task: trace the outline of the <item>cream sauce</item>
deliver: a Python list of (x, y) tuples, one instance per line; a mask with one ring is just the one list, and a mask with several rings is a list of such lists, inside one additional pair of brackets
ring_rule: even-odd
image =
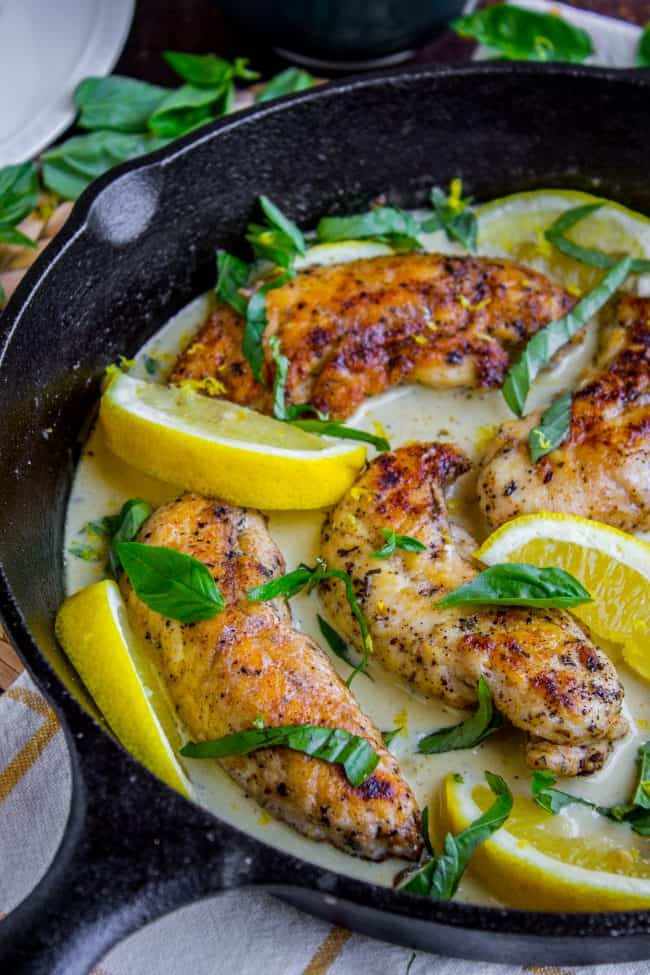
[[(399, 725), (404, 729), (391, 746), (422, 807), (435, 800), (447, 772), (481, 776), (485, 768), (504, 776), (514, 790), (528, 795), (531, 772), (524, 764), (522, 735), (514, 731), (503, 731), (475, 749), (428, 757), (415, 754), (418, 737), (439, 726), (456, 723), (466, 715), (440, 702), (421, 699), (377, 665), (370, 665), (374, 683), (359, 676), (352, 685), (360, 705), (383, 731)], [(476, 460), (496, 424), (511, 417), (500, 392), (433, 391), (422, 387), (404, 387), (368, 401), (350, 423), (378, 433), (382, 426), (394, 447), (412, 440), (447, 440), (457, 443)], [(88, 543), (81, 527), (89, 521), (117, 512), (124, 501), (138, 495), (156, 505), (179, 494), (178, 489), (136, 472), (111, 454), (97, 426), (88, 438), (77, 469), (69, 502), (65, 535), (66, 587), (69, 594), (103, 577), (103, 562), (85, 561), (67, 554), (71, 543)], [(254, 801), (247, 799), (215, 762), (187, 760), (186, 765), (197, 801), (236, 827), (297, 856), (335, 871), (389, 886), (405, 863), (396, 860), (370, 864), (309, 840), (265, 814)], [(588, 778), (560, 783), (563, 789), (605, 804), (628, 800), (634, 784), (636, 749), (650, 734), (650, 689), (619, 662), (626, 693), (626, 712), (631, 721), (631, 734), (616, 746), (604, 769)], [(162, 382), (180, 349), (188, 343), (204, 319), (213, 298), (206, 296), (195, 300), (144, 345), (130, 374)], [(272, 512), (269, 517), (269, 530), (282, 550), (288, 569), (319, 555), (319, 535), (323, 512)], [(527, 408), (546, 405), (557, 390), (570, 388), (594, 355), (598, 323), (593, 323), (583, 343), (570, 347), (561, 360), (536, 383)], [(611, 823), (577, 806), (564, 810), (560, 817), (548, 817), (548, 830), (579, 836), (597, 832), (604, 840), (637, 849), (646, 844), (626, 827)], [(472, 499), (472, 475), (468, 474), (452, 489), (451, 516), (473, 532), (477, 540), (486, 537)], [(316, 620), (319, 598), (314, 594), (292, 599), (295, 624), (323, 644)], [(471, 877), (471, 868), (461, 883), (458, 899), (477, 903), (497, 903), (490, 893)], [(439, 234), (429, 236), (431, 250), (450, 249)], [(346, 664), (333, 657), (331, 661), (344, 678), (350, 673)], [(144, 366), (148, 356), (157, 365), (157, 375), (151, 377)]]

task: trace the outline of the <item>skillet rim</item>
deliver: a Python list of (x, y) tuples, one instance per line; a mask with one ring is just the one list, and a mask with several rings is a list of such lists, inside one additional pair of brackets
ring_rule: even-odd
[[(61, 719), (70, 745), (68, 712), (71, 708), (76, 726), (82, 721), (90, 734), (103, 736), (141, 774), (181, 800), (201, 810), (237, 843), (243, 838), (269, 861), (284, 866), (282, 884), (262, 880), (262, 887), (277, 889), (305, 890), (305, 884), (290, 868), (297, 864), (304, 868), (308, 883), (315, 875), (328, 881), (317, 889), (320, 893), (406, 919), (413, 918), (451, 928), (464, 928), (478, 933), (491, 932), (515, 938), (594, 939), (611, 944), (613, 939), (646, 938), (650, 933), (650, 910), (567, 913), (534, 911), (469, 904), (451, 900), (436, 902), (342, 874), (289, 853), (237, 828), (204, 807), (178, 795), (144, 767), (82, 707), (55, 672), (33, 636), (9, 585), (2, 560), (0, 560), (0, 613), (7, 633), (29, 671)], [(440, 66), (422, 65), (388, 69), (326, 83), (315, 88), (233, 113), (149, 155), (123, 163), (93, 182), (82, 194), (61, 231), (29, 269), (0, 317), (0, 373), (8, 344), (40, 284), (56, 271), (58, 260), (71, 243), (88, 231), (92, 208), (106, 190), (128, 174), (163, 167), (202, 144), (218, 139), (219, 133), (255, 123), (256, 119), (286, 112), (294, 104), (323, 100), (364, 88), (399, 87), (422, 77), (442, 78), (471, 76), (528, 77), (594, 78), (608, 83), (623, 83), (650, 90), (650, 70), (516, 62), (475, 62)]]

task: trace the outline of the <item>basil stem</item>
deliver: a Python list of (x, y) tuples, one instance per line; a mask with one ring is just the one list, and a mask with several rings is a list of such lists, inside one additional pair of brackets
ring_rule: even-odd
[(350, 667), (354, 668), (354, 673), (351, 674), (346, 681), (346, 686), (350, 686), (355, 675), (360, 672), (370, 680), (373, 680), (372, 676), (366, 671), (357, 671), (357, 665), (352, 658), (350, 650), (346, 642), (340, 635), (324, 618), (317, 614), (317, 619), (321, 633), (332, 652), (338, 657), (346, 662)]
[(630, 272), (633, 260), (629, 257), (625, 257), (614, 265), (603, 278), (600, 283), (565, 316), (551, 323), (536, 333), (527, 344), (519, 360), (509, 371), (502, 389), (503, 396), (510, 407), (517, 415), (522, 416), (530, 386), (540, 371), (563, 345), (571, 339), (603, 306), (625, 280)]
[[(596, 249), (583, 247), (566, 237), (566, 232), (579, 222), (598, 210), (604, 205), (602, 201), (569, 209), (559, 216), (545, 232), (545, 237), (557, 250), (581, 263), (605, 270), (614, 267), (618, 259)], [(630, 269), (630, 273), (645, 273), (650, 271), (650, 260), (633, 258)]]
[(474, 851), (504, 824), (510, 813), (513, 805), (512, 793), (502, 778), (486, 770), (485, 776), (489, 786), (496, 798), (492, 806), (464, 830), (455, 836), (447, 832), (444, 840), (442, 853), (438, 856), (433, 856), (417, 869), (406, 876), (399, 885), (399, 889), (429, 897), (434, 900), (447, 900), (454, 896), (470, 858)]
[(351, 785), (358, 787), (370, 777), (379, 763), (379, 756), (365, 739), (340, 729), (334, 729), (305, 724), (263, 728), (255, 728), (226, 735), (218, 739), (197, 743), (190, 742), (181, 749), (181, 755), (192, 758), (220, 758), (251, 753), (262, 748), (283, 746), (327, 762), (342, 765), (346, 776)]
[(449, 751), (473, 748), (502, 727), (503, 721), (501, 715), (494, 708), (490, 689), (482, 674), (478, 682), (478, 707), (474, 714), (455, 726), (441, 728), (423, 737), (418, 743), (417, 752), (421, 754), (441, 754)]
[(208, 568), (199, 560), (169, 548), (131, 542), (121, 542), (117, 547), (119, 559), (137, 595), (148, 607), (164, 616), (184, 623), (196, 622), (214, 617), (223, 610), (225, 603)]
[(319, 242), (333, 242), (342, 240), (375, 239), (390, 245), (396, 244), (398, 249), (405, 251), (421, 249), (421, 244), (418, 238), (420, 227), (414, 217), (406, 211), (390, 206), (380, 206), (366, 212), (354, 215), (337, 217), (322, 217), (317, 225), (316, 234)]
[(561, 568), (551, 567), (540, 568), (526, 563), (503, 563), (488, 567), (470, 581), (444, 596), (436, 605), (441, 606), (456, 606), (466, 604), (475, 604), (526, 606), (545, 608), (568, 608), (592, 601), (592, 597), (576, 578)]
[(529, 448), (532, 461), (535, 462), (558, 447), (565, 440), (569, 433), (571, 420), (572, 395), (569, 391), (556, 397), (546, 411), (542, 415), (539, 426), (532, 428), (529, 434)]
[(146, 520), (150, 517), (154, 509), (149, 503), (141, 499), (133, 498), (124, 503), (119, 514), (106, 520), (109, 535), (111, 540), (107, 567), (111, 574), (117, 579), (121, 573), (122, 567), (119, 555), (119, 545), (124, 542), (130, 542), (135, 538)]
[(506, 59), (537, 61), (555, 61), (581, 63), (594, 51), (588, 32), (574, 26), (556, 14), (540, 13), (513, 5), (501, 3), (451, 21), (451, 26), (460, 36), (473, 39), (497, 51)]
[(256, 97), (256, 103), (262, 103), (291, 93), (295, 93), (309, 88), (315, 84), (315, 79), (309, 72), (293, 67), (289, 67), (276, 75), (265, 84), (262, 90)]
[(382, 534), (385, 540), (385, 544), (377, 550), (370, 553), (372, 558), (384, 559), (390, 557), (396, 549), (412, 552), (420, 553), (426, 550), (426, 545), (411, 536), (399, 535), (389, 528), (382, 528)]

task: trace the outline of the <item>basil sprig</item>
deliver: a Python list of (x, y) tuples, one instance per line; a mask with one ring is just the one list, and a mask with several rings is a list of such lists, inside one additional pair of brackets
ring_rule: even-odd
[(135, 538), (146, 520), (150, 517), (154, 509), (149, 503), (141, 499), (133, 498), (124, 503), (119, 514), (115, 516), (108, 516), (104, 520), (110, 540), (110, 547), (107, 567), (111, 574), (117, 579), (122, 571), (122, 565), (119, 554), (119, 546), (124, 542), (130, 542)]
[(338, 657), (346, 662), (354, 671), (346, 681), (346, 686), (349, 687), (356, 673), (361, 672), (370, 680), (374, 680), (368, 671), (357, 671), (357, 664), (352, 658), (350, 649), (345, 641), (341, 636), (324, 618), (317, 614), (317, 619), (321, 633), (328, 645), (331, 651)]
[(539, 331), (530, 339), (517, 363), (508, 371), (502, 390), (503, 396), (514, 413), (521, 417), (531, 384), (542, 369), (551, 359), (555, 353), (579, 331), (592, 316), (596, 314), (623, 283), (630, 272), (633, 260), (628, 256), (617, 262), (607, 273), (596, 287), (585, 297), (565, 316), (554, 321)]
[(422, 223), (421, 229), (426, 232), (434, 232), (442, 229), (450, 241), (459, 243), (471, 252), (476, 252), (477, 246), (478, 225), (476, 216), (471, 207), (472, 198), (462, 198), (462, 182), (459, 178), (451, 181), (449, 194), (445, 194), (442, 189), (435, 187), (431, 190), (430, 199), (433, 215)]
[(315, 79), (309, 72), (293, 67), (289, 67), (276, 75), (266, 83), (261, 91), (256, 97), (256, 103), (262, 103), (291, 93), (295, 93), (309, 88), (315, 84)]
[(637, 62), (639, 67), (650, 67), (650, 21), (645, 26), (641, 37), (637, 54)]
[(405, 252), (421, 249), (421, 244), (418, 237), (421, 228), (415, 218), (405, 210), (389, 206), (378, 206), (368, 211), (357, 215), (322, 217), (317, 226), (316, 235), (319, 242), (333, 242), (342, 240), (371, 239), (387, 244), (397, 250)]
[(558, 447), (567, 437), (570, 429), (571, 417), (572, 395), (570, 391), (556, 397), (541, 417), (539, 426), (532, 428), (529, 434), (529, 448), (532, 461), (535, 462)]
[(37, 246), (33, 240), (16, 228), (16, 224), (23, 220), (36, 206), (38, 199), (38, 180), (35, 165), (30, 162), (22, 164), (10, 165), (0, 169), (0, 243), (29, 247), (33, 248)]
[[(496, 798), (492, 806), (464, 830), (454, 836), (448, 832), (444, 840), (442, 852), (439, 856), (433, 855), (414, 871), (408, 874), (398, 885), (401, 890), (428, 897), (434, 900), (446, 900), (452, 898), (455, 894), (463, 874), (474, 851), (505, 823), (513, 807), (513, 796), (505, 781), (499, 776), (486, 770), (485, 776), (489, 786)], [(425, 840), (428, 846), (428, 834)]]
[(438, 600), (437, 606), (456, 606), (466, 604), (476, 604), (526, 606), (544, 608), (568, 608), (592, 601), (592, 597), (577, 579), (563, 569), (554, 567), (539, 567), (524, 563), (501, 563), (487, 568), (467, 583)]
[(265, 195), (260, 195), (259, 204), (265, 218), (265, 224), (252, 223), (248, 225), (246, 237), (256, 258), (269, 260), (276, 266), (289, 270), (297, 256), (303, 256), (306, 252), (306, 244), (302, 233), (296, 224), (287, 218), (277, 206)]
[(420, 754), (437, 754), (475, 747), (502, 727), (503, 720), (500, 714), (495, 710), (490, 689), (482, 674), (478, 682), (478, 707), (474, 714), (452, 727), (441, 728), (420, 739), (417, 750)]
[(329, 569), (323, 559), (317, 559), (314, 567), (302, 563), (293, 571), (249, 590), (248, 599), (252, 601), (267, 601), (282, 596), (290, 598), (303, 590), (309, 593), (324, 580), (336, 578), (343, 582), (345, 593), (350, 609), (356, 620), (361, 634), (363, 650), (363, 658), (348, 681), (348, 686), (354, 674), (366, 671), (369, 657), (373, 647), (367, 623), (356, 596), (351, 578), (347, 572), (339, 568)]
[[(582, 220), (602, 208), (604, 202), (596, 202), (569, 209), (563, 212), (545, 232), (545, 237), (557, 250), (581, 263), (606, 270), (615, 266), (618, 259), (596, 249), (584, 247), (567, 238), (566, 233)], [(645, 273), (650, 271), (650, 260), (633, 258), (631, 264), (630, 273)]]
[(124, 571), (130, 580), (137, 595), (148, 607), (164, 616), (184, 623), (201, 621), (218, 615), (224, 608), (224, 600), (208, 568), (199, 560), (170, 548), (150, 545), (134, 542), (120, 542), (117, 547), (117, 552)]
[(372, 774), (379, 763), (379, 756), (365, 739), (341, 729), (334, 729), (305, 724), (251, 729), (229, 734), (215, 740), (197, 743), (189, 742), (179, 751), (183, 756), (200, 759), (225, 757), (247, 754), (263, 748), (282, 746), (330, 763), (342, 765), (348, 781), (355, 787), (362, 785)]
[(371, 553), (371, 558), (384, 559), (389, 557), (398, 549), (409, 552), (415, 552), (420, 553), (426, 550), (426, 545), (411, 536), (396, 534), (391, 528), (382, 528), (382, 532), (385, 542), (379, 549)]
[(460, 36), (473, 39), (499, 52), (503, 58), (515, 60), (550, 61), (581, 63), (594, 51), (588, 32), (574, 26), (555, 14), (540, 13), (509, 4), (499, 4), (459, 18), (451, 22), (451, 26)]

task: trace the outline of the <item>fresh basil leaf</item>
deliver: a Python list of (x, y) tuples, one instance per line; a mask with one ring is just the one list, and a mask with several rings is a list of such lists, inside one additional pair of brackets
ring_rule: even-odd
[(382, 732), (382, 738), (386, 747), (388, 748), (392, 742), (402, 731), (402, 727), (397, 727), (397, 728), (387, 731)]
[(201, 621), (216, 616), (223, 610), (225, 603), (208, 568), (199, 560), (169, 548), (133, 542), (120, 542), (116, 548), (122, 567), (130, 580), (137, 595), (148, 607), (164, 616), (184, 623)]
[(116, 75), (105, 77), (89, 77), (80, 82), (75, 90), (74, 96), (76, 107), (80, 114), (77, 123), (82, 129), (107, 129), (127, 133), (146, 133), (148, 120), (169, 93), (168, 89), (149, 84), (143, 81)]
[(577, 803), (591, 807), (597, 808), (593, 803), (570, 794), (554, 788), (555, 783), (557, 780), (555, 774), (549, 770), (539, 770), (534, 773), (531, 784), (531, 791), (534, 801), (547, 812), (556, 815), (566, 806)]
[(228, 304), (239, 314), (245, 317), (248, 303), (247, 298), (240, 292), (246, 285), (250, 275), (250, 268), (245, 262), (223, 250), (217, 250), (217, 281), (215, 287), (215, 292), (220, 299)]
[[(34, 163), (27, 163), (11, 165), (0, 168), (0, 225), (12, 227), (28, 216), (37, 205), (39, 192), (38, 177)], [(29, 238), (24, 238), (29, 241), (29, 246), (36, 246)], [(8, 241), (4, 241), (12, 244), (16, 241)]]
[(202, 88), (188, 83), (177, 89), (170, 91), (151, 116), (148, 123), (150, 131), (161, 138), (174, 139), (183, 135), (225, 113), (229, 108), (231, 97), (229, 87)]
[(637, 54), (637, 62), (640, 67), (650, 67), (650, 22), (646, 23), (646, 24), (641, 37)]
[(259, 749), (277, 746), (283, 746), (329, 763), (342, 765), (348, 780), (355, 788), (362, 785), (372, 774), (379, 763), (379, 756), (365, 739), (340, 729), (325, 728), (312, 725), (291, 725), (277, 727), (255, 728), (226, 735), (216, 740), (186, 744), (181, 750), (181, 755), (192, 758), (221, 758), (237, 755), (248, 754)]
[(256, 80), (260, 74), (247, 68), (248, 59), (239, 58), (233, 63), (228, 61), (213, 54), (201, 55), (172, 51), (164, 51), (163, 57), (175, 73), (191, 84), (200, 87), (215, 88), (228, 83), (235, 78), (246, 80)]
[(295, 223), (289, 220), (266, 196), (262, 195), (259, 199), (260, 206), (266, 219), (266, 226), (254, 223), (249, 224), (246, 238), (251, 245), (256, 258), (269, 260), (277, 266), (287, 269), (292, 266), (296, 256), (306, 254), (306, 245), (302, 233)]
[(421, 833), (425, 849), (431, 857), (435, 857), (435, 852), (431, 840), (429, 818), (430, 820), (429, 807), (425, 805), (421, 815)]
[(157, 149), (165, 145), (165, 141), (148, 134), (129, 134), (102, 130), (71, 138), (47, 152), (41, 157), (43, 182), (47, 188), (68, 199), (76, 199), (93, 180), (121, 163)]
[(632, 801), (635, 806), (648, 810), (650, 810), (650, 797), (649, 793), (650, 777), (650, 740), (640, 747), (638, 751), (639, 774), (637, 786)]
[(435, 900), (447, 900), (454, 896), (470, 858), (474, 851), (505, 823), (512, 809), (513, 798), (509, 788), (501, 777), (486, 771), (485, 775), (489, 786), (497, 798), (492, 806), (464, 830), (455, 836), (449, 833), (445, 837), (442, 854), (434, 856), (414, 871), (407, 875), (399, 885), (399, 889), (429, 897)]
[(364, 213), (349, 216), (321, 218), (316, 229), (317, 239), (321, 242), (331, 242), (343, 240), (366, 239), (379, 239), (390, 245), (395, 238), (401, 249), (414, 250), (421, 249), (421, 244), (418, 238), (420, 227), (414, 217), (406, 211), (391, 206), (381, 206)]
[(292, 270), (288, 270), (257, 288), (249, 300), (246, 309), (246, 315), (242, 340), (242, 351), (255, 377), (260, 383), (264, 382), (262, 371), (264, 360), (263, 337), (267, 325), (266, 308), (266, 295), (269, 291), (282, 286), (295, 275)]
[(441, 728), (420, 739), (417, 750), (421, 754), (441, 754), (449, 751), (473, 748), (479, 744), (502, 727), (503, 721), (501, 715), (494, 708), (490, 689), (482, 674), (478, 682), (478, 707), (474, 714), (455, 726)]
[(313, 578), (314, 570), (305, 566), (300, 566), (299, 568), (280, 577), (250, 589), (247, 595), (250, 601), (266, 601), (283, 596), (288, 599), (304, 589)]
[(596, 287), (573, 308), (566, 316), (554, 321), (539, 331), (530, 339), (517, 363), (508, 371), (502, 390), (503, 396), (514, 413), (521, 417), (531, 384), (544, 366), (550, 361), (557, 351), (579, 331), (592, 316), (596, 314), (623, 283), (630, 272), (633, 260), (629, 257), (625, 257), (611, 268)]
[[(347, 644), (337, 631), (321, 616), (317, 613), (317, 619), (321, 633), (326, 642), (333, 653), (355, 670), (346, 681), (346, 686), (349, 687), (354, 677), (357, 673), (361, 673), (373, 682), (372, 676), (365, 670), (360, 671), (357, 669), (358, 665), (352, 658), (350, 650)], [(401, 729), (397, 729), (393, 735)]]
[(120, 515), (115, 516), (107, 516), (97, 519), (88, 521), (82, 525), (80, 532), (88, 535), (92, 535), (100, 538), (111, 537), (118, 528), (120, 521)]
[(67, 550), (68, 554), (87, 562), (98, 562), (102, 560), (103, 556), (103, 552), (95, 547), (87, 544), (83, 544), (75, 540), (70, 543)]
[(409, 536), (396, 534), (391, 528), (382, 528), (382, 534), (385, 540), (385, 544), (379, 549), (371, 553), (371, 557), (383, 559), (387, 558), (394, 553), (395, 549), (399, 549), (410, 552), (421, 552), (426, 551), (426, 545), (416, 539)]
[(122, 542), (129, 542), (135, 539), (143, 524), (151, 515), (154, 509), (149, 503), (141, 499), (133, 498), (124, 503), (119, 514), (110, 519), (106, 519), (108, 533), (111, 539), (107, 568), (113, 576), (117, 579), (121, 573), (122, 569), (118, 548)]
[(471, 207), (471, 198), (463, 199), (462, 194), (462, 181), (458, 179), (453, 179), (450, 185), (450, 191), (448, 195), (438, 187), (431, 189), (430, 198), (433, 216), (422, 223), (421, 229), (426, 232), (434, 232), (442, 229), (450, 241), (459, 243), (471, 252), (476, 252), (477, 246), (478, 225), (476, 216)]
[(437, 606), (454, 606), (466, 604), (476, 604), (527, 606), (545, 608), (569, 608), (591, 601), (592, 597), (577, 579), (563, 569), (554, 567), (539, 567), (524, 563), (503, 563), (488, 567), (467, 583), (438, 600)]
[(36, 248), (37, 244), (25, 234), (9, 224), (0, 223), (0, 243), (23, 247)]
[(494, 49), (507, 59), (537, 61), (554, 61), (581, 63), (593, 52), (591, 38), (587, 32), (572, 25), (556, 14), (540, 13), (509, 4), (499, 4), (459, 18), (451, 22), (451, 27), (462, 37), (469, 38)]
[(256, 103), (262, 103), (291, 93), (295, 93), (309, 88), (315, 84), (315, 80), (309, 72), (293, 67), (289, 67), (276, 75), (265, 84), (263, 90), (256, 96)]
[[(558, 250), (565, 255), (581, 263), (605, 270), (614, 267), (618, 259), (596, 249), (581, 246), (566, 236), (566, 232), (579, 222), (603, 207), (603, 202), (598, 202), (574, 207), (563, 212), (545, 232), (545, 238)], [(631, 264), (630, 273), (645, 273), (650, 271), (650, 260), (634, 258)]]
[(345, 439), (367, 443), (375, 447), (376, 451), (383, 452), (390, 450), (390, 444), (387, 439), (346, 425), (338, 421), (317, 419), (292, 419), (290, 423), (308, 432), (313, 432), (325, 436), (341, 439)]
[(529, 448), (532, 461), (535, 462), (558, 447), (565, 440), (569, 433), (571, 420), (572, 395), (569, 391), (555, 398), (549, 407), (542, 415), (539, 426), (532, 428), (529, 434)]

